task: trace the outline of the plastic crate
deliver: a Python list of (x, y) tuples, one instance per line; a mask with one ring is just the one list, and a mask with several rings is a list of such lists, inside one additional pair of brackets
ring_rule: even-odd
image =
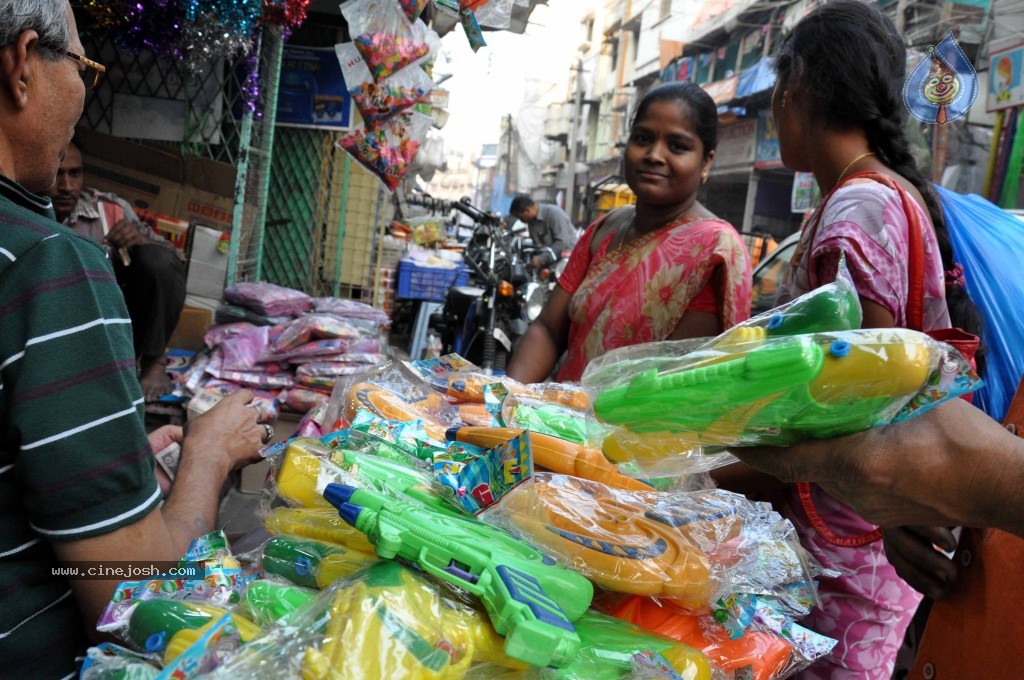
[(407, 299), (423, 300), (439, 302), (443, 302), (450, 287), (465, 285), (468, 281), (468, 270), (463, 267), (452, 269), (441, 269), (418, 266), (408, 261), (399, 262), (397, 297)]

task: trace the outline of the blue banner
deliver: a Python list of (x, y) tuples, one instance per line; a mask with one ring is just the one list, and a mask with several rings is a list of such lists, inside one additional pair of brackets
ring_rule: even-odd
[(341, 68), (334, 48), (314, 48), (286, 45), (283, 51), (276, 125), (312, 128), (341, 129), (351, 127), (351, 100), (343, 79)]

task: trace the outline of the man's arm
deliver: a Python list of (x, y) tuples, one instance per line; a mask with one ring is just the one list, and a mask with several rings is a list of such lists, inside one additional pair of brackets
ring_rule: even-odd
[[(245, 407), (252, 399), (252, 395), (244, 390), (223, 399), (217, 406), (190, 423), (183, 445), (177, 476), (165, 504), (133, 523), (106, 534), (76, 541), (53, 542), (55, 553), (60, 561), (84, 561), (102, 564), (116, 561), (144, 565), (156, 562), (177, 562), (186, 552), (192, 540), (213, 531), (216, 527), (220, 491), (229, 472), (257, 460), (264, 428), (256, 424), (257, 410)], [(119, 580), (80, 580), (71, 582), (88, 633), (94, 641), (100, 639), (94, 626), (110, 600)]]
[(1024, 439), (1014, 436), (980, 410), (957, 398), (907, 421), (840, 438), (805, 442), (785, 448), (763, 447), (732, 449), (732, 453), (750, 465), (787, 482), (809, 481), (817, 483), (861, 514), (866, 520), (882, 526), (965, 526), (998, 528), (1024, 537)]

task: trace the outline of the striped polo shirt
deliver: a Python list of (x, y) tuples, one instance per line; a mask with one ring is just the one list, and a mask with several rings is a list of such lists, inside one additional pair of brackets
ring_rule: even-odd
[(154, 462), (143, 425), (143, 399), (137, 378), (130, 322), (125, 304), (103, 249), (55, 222), (50, 202), (0, 175), (0, 677), (64, 677), (75, 672), (76, 660), (87, 648), (84, 627), (68, 582), (51, 574), (55, 558), (50, 542), (79, 540), (107, 533), (142, 519), (162, 500), (153, 471)]

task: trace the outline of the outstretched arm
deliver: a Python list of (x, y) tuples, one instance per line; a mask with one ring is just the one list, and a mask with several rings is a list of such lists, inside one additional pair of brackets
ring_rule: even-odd
[(523, 383), (535, 383), (547, 380), (558, 360), (567, 347), (570, 326), (569, 305), (571, 298), (568, 292), (559, 285), (556, 285), (541, 314), (531, 325), (514, 354), (507, 370), (508, 376)]
[(992, 527), (1024, 537), (1024, 440), (1013, 435), (978, 409), (957, 398), (908, 421), (836, 439), (808, 441), (785, 448), (766, 447), (740, 448), (731, 451), (741, 460), (786, 482), (816, 482), (837, 498), (851, 506), (868, 521), (887, 527), (904, 525)]

